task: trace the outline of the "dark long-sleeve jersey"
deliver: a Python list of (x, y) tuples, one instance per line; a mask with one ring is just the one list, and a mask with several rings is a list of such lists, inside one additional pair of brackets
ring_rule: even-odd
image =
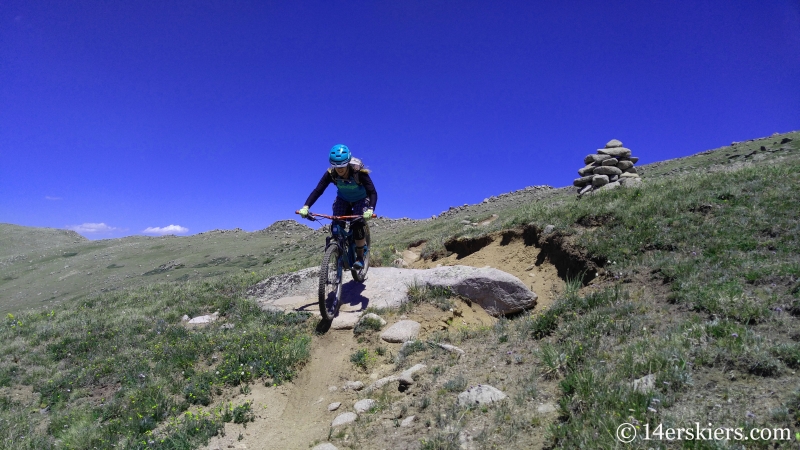
[[(345, 185), (348, 183), (356, 184), (352, 175), (346, 180), (338, 177), (334, 170), (333, 172), (326, 171), (318, 184), (306, 200), (305, 205), (311, 207), (324, 192), (329, 184), (336, 184), (338, 190), (337, 195), (341, 198), (348, 201), (357, 201), (357, 199), (351, 199), (342, 195), (342, 190), (339, 184)], [(366, 190), (366, 198), (369, 198), (369, 205), (374, 210), (377, 204), (378, 195), (373, 183), (368, 173), (361, 170), (358, 175), (359, 184)]]

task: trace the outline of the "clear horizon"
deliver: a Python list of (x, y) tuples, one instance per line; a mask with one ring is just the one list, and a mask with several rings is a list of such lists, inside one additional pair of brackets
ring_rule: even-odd
[[(423, 219), (454, 206), (534, 185), (569, 186), (586, 156), (613, 139), (620, 139), (645, 164), (689, 155), (741, 141), (800, 129), (800, 3), (790, 0), (728, 2), (711, 0), (696, 2), (502, 2), (300, 2), (268, 4), (261, 2), (43, 2), (5, 1), (0, 8), (0, 222), (26, 226), (74, 229), (92, 240), (139, 234), (193, 234), (218, 229), (260, 230), (279, 220), (292, 219), (327, 167), (327, 152), (333, 144), (344, 143), (370, 168), (379, 196), (377, 215)], [(328, 213), (336, 190), (331, 186), (311, 210)]]

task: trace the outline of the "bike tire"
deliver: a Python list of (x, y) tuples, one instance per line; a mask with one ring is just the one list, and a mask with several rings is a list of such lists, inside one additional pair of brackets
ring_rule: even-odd
[(341, 301), (342, 283), (342, 275), (340, 266), (340, 250), (337, 245), (333, 244), (327, 247), (320, 267), (319, 276), (318, 300), (320, 313), (324, 320), (332, 321), (338, 312)]
[(364, 255), (363, 262), (363, 267), (358, 270), (351, 268), (351, 274), (353, 279), (358, 282), (362, 283), (366, 280), (366, 276), (369, 268), (369, 258), (370, 236), (369, 227), (365, 223), (365, 234), (367, 250)]

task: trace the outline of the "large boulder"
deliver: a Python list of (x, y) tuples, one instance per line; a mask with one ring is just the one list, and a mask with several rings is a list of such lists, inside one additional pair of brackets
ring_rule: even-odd
[[(500, 270), (490, 267), (478, 268), (458, 265), (437, 267), (433, 269), (412, 269), (381, 267), (371, 268), (364, 284), (351, 280), (349, 273), (345, 274), (339, 318), (344, 322), (342, 326), (351, 327), (357, 322), (350, 316), (356, 315), (360, 316), (367, 307), (382, 308), (397, 308), (408, 300), (407, 294), (409, 286), (427, 287), (443, 287), (480, 305), (491, 314), (496, 316), (517, 312), (535, 307), (538, 296), (516, 277)], [(307, 286), (304, 280), (296, 287), (289, 287), (287, 280), (272, 280), (260, 283), (263, 289), (256, 292), (256, 300), (263, 309), (271, 309), (278, 307), (285, 311), (305, 311), (318, 314), (316, 285)], [(268, 286), (279, 287), (272, 292)], [(291, 274), (277, 276), (289, 278)], [(290, 293), (289, 297), (282, 296)]]
[(524, 283), (514, 276), (505, 272), (489, 267), (478, 268), (467, 266), (446, 266), (428, 270), (418, 279), (427, 286), (446, 288), (457, 294), (467, 298), (478, 304), (485, 310), (495, 316), (518, 312), (535, 307), (538, 296), (527, 288)]

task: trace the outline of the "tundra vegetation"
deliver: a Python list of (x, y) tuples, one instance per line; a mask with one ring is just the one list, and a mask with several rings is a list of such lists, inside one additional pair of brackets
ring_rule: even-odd
[[(417, 377), (412, 396), (389, 385), (376, 395), (377, 403), (346, 431), (331, 432), (330, 441), (340, 448), (382, 448), (391, 443), (400, 418), (415, 415), (420, 426), (404, 438), (408, 448), (456, 449), (469, 440), (478, 448), (619, 448), (614, 431), (623, 423), (653, 430), (660, 424), (676, 427), (711, 423), (714, 427), (790, 429), (791, 441), (634, 441), (629, 448), (794, 448), (800, 420), (800, 246), (800, 132), (754, 140), (684, 158), (641, 166), (642, 186), (616, 189), (576, 199), (572, 187), (531, 195), (523, 190), (450, 211), (433, 220), (377, 220), (373, 222), (374, 263), (387, 266), (407, 247), (425, 240), (423, 257), (434, 259), (447, 254), (450, 241), (476, 239), (497, 231), (526, 229), (538, 234), (552, 224), (553, 239), (598, 266), (596, 273), (567, 274), (567, 288), (550, 308), (522, 313), (483, 327), (449, 327), (427, 341), (458, 345), (467, 352), (464, 358), (427, 343), (411, 345), (399, 356), (379, 341), (379, 325), (366, 323), (356, 336), (362, 348), (350, 356), (355, 372), (389, 362), (403, 369), (422, 362), (430, 369)], [(0, 253), (0, 288), (8, 300), (0, 327), (0, 440), (3, 448), (196, 448), (221, 431), (225, 422), (247, 423), (253, 417), (250, 403), (221, 402), (222, 391), (244, 390), (253, 383), (276, 385), (294, 379), (307, 359), (317, 320), (307, 314), (263, 312), (246, 295), (246, 289), (266, 277), (317, 264), (325, 233), (287, 225), (254, 233), (215, 233), (178, 238), (135, 238), (91, 242), (53, 234), (21, 239), (27, 230), (3, 224), (0, 239), (25, 243)], [(455, 398), (460, 391), (480, 383), (497, 385), (510, 399), (494, 406), (460, 407)], [(383, 315), (410, 313), (430, 303), (443, 310), (461, 299), (415, 286), (405, 312), (376, 311)], [(220, 321), (192, 329), (181, 319), (219, 312)], [(90, 291), (81, 291), (81, 283), (70, 284), (71, 296), (52, 294), (77, 277), (94, 280)], [(493, 215), (499, 218), (484, 227), (463, 226)], [(634, 380), (650, 379), (650, 387), (634, 389)], [(239, 246), (259, 250), (236, 256)], [(60, 266), (81, 267), (75, 275)], [(137, 270), (114, 277), (131, 265)], [(44, 276), (51, 267), (61, 271)], [(552, 403), (553, 413), (541, 408)]]

